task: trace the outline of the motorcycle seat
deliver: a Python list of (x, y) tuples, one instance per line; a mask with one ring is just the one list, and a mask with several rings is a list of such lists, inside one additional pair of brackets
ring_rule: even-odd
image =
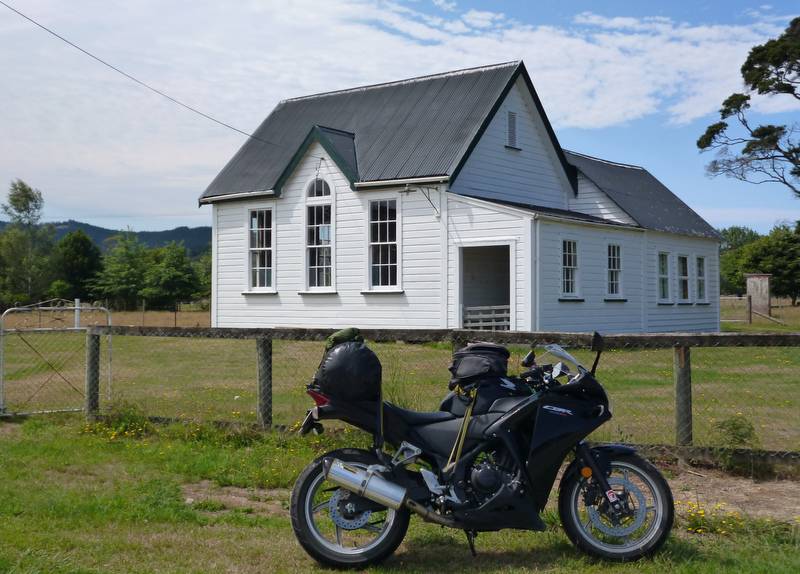
[(421, 426), (450, 420), (458, 418), (451, 413), (442, 411), (428, 412), (421, 412), (404, 409), (387, 402), (385, 404), (385, 414), (394, 415), (403, 421), (407, 426)]

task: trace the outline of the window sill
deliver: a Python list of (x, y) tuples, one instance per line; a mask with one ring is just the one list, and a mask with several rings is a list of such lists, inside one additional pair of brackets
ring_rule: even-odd
[(338, 291), (334, 289), (324, 289), (316, 290), (313, 289), (309, 290), (305, 290), (296, 292), (300, 295), (325, 295), (338, 294)]
[(690, 301), (681, 301), (677, 303), (677, 305), (682, 306), (690, 306), (694, 304)]
[(662, 306), (673, 306), (676, 304), (673, 302), (663, 301), (659, 301), (657, 304), (657, 305)]
[(605, 299), (604, 297), (604, 302), (620, 303), (624, 303), (628, 301), (626, 298), (612, 297), (606, 297)]
[(699, 302), (695, 303), (695, 305), (700, 306), (707, 306), (711, 305), (711, 303), (706, 301), (707, 302)]
[(248, 295), (276, 295), (279, 293), (275, 288), (270, 290), (250, 290), (244, 291), (240, 294), (247, 296)]
[(507, 149), (518, 151), (522, 151), (522, 148), (515, 146), (507, 145), (507, 143), (504, 147)]
[(584, 302), (585, 300), (586, 299), (575, 297), (561, 297), (557, 300), (560, 302)]
[(405, 289), (399, 288), (394, 288), (392, 289), (366, 289), (359, 292), (363, 295), (380, 294), (403, 294)]

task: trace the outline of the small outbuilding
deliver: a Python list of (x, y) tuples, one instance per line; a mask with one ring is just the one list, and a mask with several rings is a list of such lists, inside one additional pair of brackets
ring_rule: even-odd
[(621, 332), (714, 331), (719, 329), (719, 236), (712, 227), (645, 169), (561, 149), (523, 63), (514, 62), (284, 100), (277, 106), (207, 188), (199, 202), (213, 207), (212, 325), (219, 327), (338, 327), (467, 328)]

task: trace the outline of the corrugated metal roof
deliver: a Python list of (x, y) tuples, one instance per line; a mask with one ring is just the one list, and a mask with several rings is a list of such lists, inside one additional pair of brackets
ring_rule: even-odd
[(230, 194), (273, 189), (280, 176), (314, 126), (325, 126), (354, 134), (358, 181), (375, 181), (451, 174), (491, 113), (503, 92), (522, 67), (521, 61), (502, 64), (285, 100), (278, 105), (211, 183), (202, 197), (207, 198)]
[(719, 239), (719, 235), (715, 229), (644, 168), (638, 166), (616, 163), (564, 150), (568, 162), (574, 166), (603, 191), (642, 227), (658, 231)]

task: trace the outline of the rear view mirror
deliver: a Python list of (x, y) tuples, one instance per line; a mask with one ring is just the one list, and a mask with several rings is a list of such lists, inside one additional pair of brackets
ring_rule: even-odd
[(522, 366), (527, 368), (533, 366), (535, 363), (535, 353), (532, 348), (522, 360), (521, 363)]
[(592, 336), (591, 349), (594, 352), (602, 352), (604, 349), (604, 342), (603, 338), (599, 333), (595, 331)]

